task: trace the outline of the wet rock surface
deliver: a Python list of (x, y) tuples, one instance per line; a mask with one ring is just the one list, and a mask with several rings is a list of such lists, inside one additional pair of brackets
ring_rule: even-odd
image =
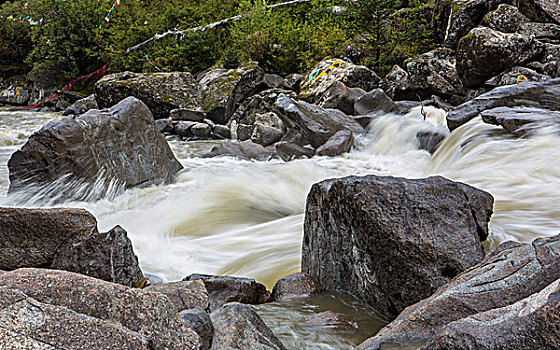
[(240, 277), (222, 276), (217, 276), (198, 274), (193, 274), (186, 277), (183, 281), (202, 281), (205, 285), (210, 303), (210, 308), (212, 311), (216, 310), (226, 303), (233, 302), (237, 302), (245, 304), (257, 304), (265, 302), (267, 298), (267, 291), (265, 286), (252, 279)]
[(108, 108), (118, 103), (122, 100), (130, 96), (135, 97), (144, 103), (148, 106), (155, 119), (165, 118), (169, 117), (170, 111), (177, 108), (192, 108), (196, 109), (201, 103), (201, 96), (198, 84), (191, 74), (187, 72), (161, 73), (141, 73), (123, 72), (108, 75), (97, 82), (95, 86), (95, 93), (97, 102), (100, 108)]
[[(43, 197), (61, 200), (72, 199), (88, 200), (114, 194), (119, 188), (169, 183), (182, 167), (175, 157), (156, 125), (150, 111), (146, 105), (134, 97), (129, 97), (107, 110), (91, 110), (77, 118), (70, 117), (50, 122), (32, 135), (21, 149), (13, 154), (8, 163), (10, 174), (10, 193), (26, 189), (26, 195), (39, 194)], [(79, 183), (81, 188), (79, 191), (72, 186), (50, 188), (51, 183), (61, 181), (68, 183)]]
[(493, 109), (484, 111), (481, 114), (483, 121), (487, 123), (501, 126), (509, 132), (515, 135), (522, 136), (528, 132), (536, 128), (554, 125), (560, 126), (560, 112), (536, 108), (524, 107), (498, 107)]
[(271, 294), (267, 301), (272, 302), (292, 297), (301, 297), (310, 295), (321, 291), (321, 288), (318, 282), (312, 277), (304, 273), (296, 273), (285, 276), (279, 279), (274, 286)]
[(359, 349), (380, 349), (384, 343), (395, 344), (429, 340), (441, 332), (447, 324), (482, 312), (507, 306), (540, 291), (560, 277), (558, 253), (560, 246), (560, 236), (537, 239), (533, 243), (523, 244), (512, 242), (505, 242), (479, 264), (461, 274), (449, 283), (441, 287), (431, 296), (407, 308), (391, 323), (382, 329), (378, 334), (361, 344)]
[(477, 97), (457, 107), (448, 113), (447, 118), (447, 123), (450, 130), (453, 130), (479, 115), (482, 111), (498, 107), (526, 107), (539, 108), (553, 111), (560, 110), (560, 79), (552, 79), (544, 82), (525, 82), (514, 85), (499, 87)]
[(348, 130), (341, 130), (332, 135), (325, 144), (316, 149), (316, 154), (319, 156), (328, 156), (333, 157), (344, 153), (349, 152), (354, 145), (354, 138), (352, 133)]
[(357, 296), (388, 318), (395, 318), (404, 308), (426, 298), (461, 272), (481, 261), (484, 256), (481, 243), (488, 235), (488, 221), (492, 212), (493, 199), (491, 195), (475, 188), (439, 177), (411, 180), (389, 177), (366, 176), (326, 180), (313, 186), (307, 200), (302, 253), (302, 271), (317, 279), (325, 290), (345, 291)]
[(97, 220), (88, 212), (81, 209), (42, 209), (0, 208), (0, 269), (13, 270), (22, 267), (45, 267), (73, 271), (108, 281), (131, 286), (144, 277), (138, 265), (138, 261), (126, 232), (118, 226), (106, 233), (99, 233), (97, 229)]
[(363, 134), (364, 130), (362, 126), (344, 113), (335, 109), (324, 109), (315, 105), (300, 101), (296, 101), (285, 96), (280, 96), (276, 102), (275, 107), (278, 115), (287, 127), (299, 131), (304, 137), (315, 149), (326, 143), (336, 132), (343, 130), (349, 130), (352, 134), (357, 135)]
[(202, 157), (209, 158), (224, 156), (228, 156), (235, 157), (240, 159), (249, 160), (253, 159), (262, 161), (269, 160), (276, 155), (274, 151), (259, 144), (255, 143), (250, 140), (240, 142), (224, 141), (220, 146), (216, 146), (211, 149), (212, 150)]
[(275, 144), (275, 148), (276, 152), (281, 159), (287, 162), (288, 161), (305, 157), (306, 158), (312, 158), (315, 154), (315, 150), (311, 148), (302, 146), (296, 143), (290, 142), (286, 142), (282, 141), (284, 142), (279, 142)]
[(285, 348), (272, 331), (266, 325), (260, 317), (250, 306), (237, 303), (228, 303), (211, 313), (210, 317), (214, 326), (214, 337), (212, 345), (212, 349), (218, 350), (243, 349), (280, 350), (284, 350)]

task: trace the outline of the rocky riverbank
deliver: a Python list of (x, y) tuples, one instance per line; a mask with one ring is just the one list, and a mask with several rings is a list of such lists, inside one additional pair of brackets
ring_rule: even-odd
[[(370, 175), (329, 179), (313, 185), (306, 201), (301, 272), (280, 279), (271, 292), (252, 278), (190, 274), (181, 281), (151, 285), (141, 269), (127, 232), (119, 226), (100, 233), (94, 216), (84, 210), (67, 208), (47, 209), (0, 208), (0, 348), (94, 348), (115, 349), (287, 349), (251, 306), (329, 292), (348, 293), (386, 319), (389, 324), (358, 346), (362, 350), (404, 346), (424, 349), (554, 349), (560, 347), (558, 302), (560, 277), (559, 236), (539, 238), (530, 243), (505, 242), (492, 251), (485, 251), (495, 199), (489, 192), (439, 176), (417, 179)], [(393, 118), (412, 118), (407, 112), (414, 107), (430, 120), (430, 105), (446, 110), (447, 129), (439, 125), (414, 135), (417, 147), (433, 154), (450, 133), (479, 117), (486, 123), (501, 126), (513, 143), (549, 127), (557, 132), (560, 121), (560, 11), (547, 0), (518, 1), (516, 6), (489, 0), (454, 1), (443, 46), (406, 62), (381, 79), (373, 70), (342, 59), (326, 59), (304, 75), (283, 77), (266, 72), (255, 63), (235, 69), (214, 69), (195, 75), (183, 72), (153, 74), (124, 72), (108, 75), (97, 83), (94, 95), (65, 106), (66, 117), (48, 124), (34, 134), (9, 159), (10, 192), (50, 203), (109, 199), (131, 188), (171, 184), (183, 169), (165, 139), (186, 141), (209, 140), (222, 141), (204, 157), (227, 156), (256, 161), (339, 156), (358, 146), (372, 121), (387, 113)], [(45, 96), (57, 85), (34, 75), (38, 87), (12, 85), (0, 93), (3, 103), (26, 104), (34, 95)], [(309, 327), (356, 327), (352, 320), (328, 310), (304, 321)]]

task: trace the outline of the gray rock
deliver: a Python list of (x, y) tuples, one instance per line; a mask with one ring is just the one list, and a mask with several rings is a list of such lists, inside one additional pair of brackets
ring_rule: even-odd
[(493, 199), (490, 194), (461, 183), (454, 182), (440, 177), (410, 180), (400, 178), (372, 176), (352, 177), (327, 180), (314, 185), (307, 198), (302, 255), (302, 271), (317, 279), (326, 291), (344, 291), (354, 295), (389, 319), (394, 318), (406, 307), (426, 298), (454, 277), (482, 260), (484, 255), (481, 243), (488, 235), (488, 223), (492, 211)]
[(490, 28), (494, 30), (509, 33), (515, 33), (518, 29), (521, 24), (525, 22), (529, 22), (531, 20), (528, 18), (519, 11), (517, 7), (507, 4), (500, 4), (497, 9), (488, 13), (484, 17), (484, 23)]
[(303, 77), (300, 86), (300, 91), (298, 95), (298, 99), (313, 103), (318, 102), (331, 87), (335, 82), (340, 82), (349, 88), (360, 88), (366, 91), (370, 91), (378, 87), (380, 80), (376, 73), (364, 66), (355, 65), (347, 61), (339, 59), (328, 59), (320, 62)]
[[(155, 123), (147, 106), (135, 97), (129, 97), (107, 110), (91, 110), (78, 117), (52, 121), (31, 136), (23, 147), (12, 155), (8, 163), (10, 174), (10, 182), (9, 193), (20, 191), (28, 196), (38, 195), (45, 199), (65, 200), (70, 199), (89, 200), (109, 195), (129, 187), (168, 183), (174, 179), (176, 173), (182, 169)], [(65, 186), (56, 185), (56, 181), (63, 181)]]
[(202, 157), (206, 158), (210, 158), (222, 156), (229, 156), (247, 160), (251, 160), (251, 159), (263, 161), (269, 160), (275, 156), (276, 153), (260, 145), (255, 143), (250, 140), (247, 140), (242, 142), (236, 142), (226, 141), (222, 142), (220, 146), (213, 147), (210, 152), (209, 152)]
[(173, 132), (174, 130), (174, 128), (173, 123), (171, 118), (167, 118), (163, 119), (159, 119), (155, 121), (157, 128), (161, 131), (159, 132), (166, 133)]
[(560, 40), (560, 25), (552, 23), (545, 23), (530, 22), (526, 23), (521, 23), (517, 31), (519, 33), (526, 36), (532, 36), (538, 39), (543, 39), (556, 40), (556, 41)]
[(285, 348), (271, 330), (250, 306), (237, 303), (228, 303), (212, 313), (210, 316), (214, 327), (214, 337), (212, 347), (213, 350), (251, 349), (268, 350), (284, 350)]
[(201, 95), (199, 87), (196, 81), (189, 72), (158, 73), (134, 73), (128, 72), (128, 79), (120, 79), (124, 73), (118, 73), (107, 75), (96, 83), (95, 88), (95, 94), (97, 102), (100, 108), (108, 108), (118, 103), (122, 100), (130, 96), (135, 97), (145, 103), (149, 108), (155, 119), (168, 118), (171, 110), (179, 108), (184, 108), (195, 109), (199, 107), (201, 102)]
[(196, 123), (190, 128), (190, 132), (194, 135), (193, 136), (201, 139), (205, 139), (209, 137), (212, 131), (211, 126), (205, 123)]
[(445, 46), (452, 49), (456, 48), (461, 38), (468, 34), (472, 29), (479, 25), (483, 18), (490, 10), (494, 10), (497, 6), (506, 1), (500, 0), (451, 0), (451, 12), (448, 21), (448, 25), (445, 36), (444, 41)]
[(294, 159), (306, 157), (307, 158), (311, 158), (315, 155), (315, 150), (311, 148), (305, 147), (297, 143), (284, 141), (276, 143), (275, 147), (276, 151), (282, 160), (286, 161), (286, 162)]
[(131, 286), (143, 278), (142, 273), (138, 265), (138, 260), (134, 253), (126, 232), (118, 226), (106, 233), (98, 233), (96, 220), (89, 212), (79, 209), (42, 209), (0, 208), (0, 256), (0, 269), (11, 270), (23, 267), (47, 267), (53, 269), (62, 269), (77, 272), (108, 281)]
[(395, 320), (359, 346), (360, 350), (376, 350), (381, 348), (384, 343), (396, 344), (417, 341), (426, 341), (438, 334), (449, 323), (482, 312), (507, 306), (538, 292), (560, 277), (560, 260), (555, 253), (560, 247), (560, 235), (555, 237), (538, 239), (531, 244), (521, 244), (513, 242), (504, 243), (477, 265), (458, 276), (449, 283), (441, 287), (431, 296), (405, 309)]
[(495, 86), (513, 85), (524, 81), (543, 82), (552, 78), (547, 75), (537, 73), (537, 72), (529, 68), (523, 67), (514, 67), (492, 78), (485, 83), (486, 85)]
[(226, 303), (233, 302), (237, 302), (245, 304), (255, 304), (264, 303), (267, 298), (267, 291), (265, 286), (257, 282), (253, 279), (239, 277), (223, 276), (216, 276), (197, 274), (193, 274), (185, 277), (184, 281), (193, 281), (202, 280), (208, 292), (208, 296), (210, 300), (210, 309), (213, 311), (219, 308)]
[(64, 110), (63, 115), (79, 115), (84, 113), (92, 109), (97, 109), (99, 108), (94, 94), (92, 94), (87, 97), (79, 100)]
[(280, 140), (284, 134), (282, 130), (277, 128), (262, 124), (262, 123), (257, 122), (253, 125), (251, 137), (251, 141), (266, 147), (280, 141)]
[(320, 107), (337, 109), (351, 116), (354, 112), (354, 103), (361, 97), (366, 94), (366, 91), (360, 88), (349, 88), (340, 81), (336, 81), (328, 88), (322, 98), (317, 103)]
[(372, 112), (382, 112), (389, 113), (397, 111), (397, 107), (391, 98), (381, 89), (376, 89), (371, 91), (357, 99), (353, 107), (354, 111), (354, 115), (364, 115), (368, 114)]
[(350, 151), (354, 144), (354, 138), (352, 134), (349, 130), (341, 130), (332, 135), (326, 143), (316, 149), (316, 154), (319, 156), (328, 156), (333, 157)]
[(475, 87), (482, 84), (488, 79), (507, 69), (531, 60), (543, 53), (545, 48), (543, 43), (538, 42), (534, 37), (528, 37), (515, 33), (512, 34), (495, 31), (488, 28), (480, 27), (474, 29), (459, 41), (456, 57), (457, 61), (456, 65), (459, 75), (465, 86), (470, 87)]
[(0, 91), (0, 103), (8, 104), (13, 105), (26, 105), (30, 98), (30, 93), (26, 87), (18, 84), (12, 84), (7, 88)]
[(217, 69), (207, 72), (200, 77), (199, 82), (201, 88), (203, 99), (203, 109), (207, 114), (208, 118), (218, 124), (226, 124), (241, 102), (246, 98), (255, 94), (262, 88), (261, 84), (265, 75), (264, 71), (256, 65), (253, 64), (230, 70)]
[(539, 127), (554, 125), (560, 126), (560, 111), (552, 111), (538, 108), (524, 107), (498, 107), (493, 109), (484, 111), (481, 114), (483, 121), (487, 123), (501, 126), (509, 132), (515, 135), (522, 136), (529, 131)]
[(285, 127), (281, 119), (275, 113), (274, 105), (277, 99), (283, 94), (287, 96), (295, 98), (296, 94), (288, 90), (278, 89), (269, 89), (261, 92), (246, 99), (240, 106), (233, 115), (229, 124), (231, 127), (232, 121), (235, 121), (239, 124), (252, 125), (256, 122), (260, 122), (263, 124), (280, 129), (285, 130)]
[(208, 293), (204, 284), (201, 280), (197, 280), (193, 281), (184, 281), (151, 285), (144, 290), (158, 292), (166, 295), (171, 303), (177, 311), (180, 311), (190, 309), (209, 309), (210, 303)]
[(213, 134), (218, 135), (223, 138), (228, 139), (232, 138), (231, 137), (231, 133), (230, 129), (226, 126), (220, 125), (216, 125), (213, 130)]
[(420, 132), (416, 135), (418, 143), (418, 148), (425, 150), (432, 154), (437, 150), (437, 148), (443, 139), (447, 136), (439, 132), (423, 131), (425, 132)]
[(452, 349), (456, 350), (479, 349), (489, 350), (508, 349), (524, 350), (547, 349), (555, 349), (559, 347), (560, 330), (558, 326), (560, 319), (559, 311), (560, 307), (560, 280), (557, 280), (541, 291), (526, 298), (512, 305), (484, 312), (459, 320), (448, 325), (425, 346), (420, 349), (425, 350), (437, 350)]
[(514, 85), (505, 86), (496, 88), (480, 96), (457, 107), (447, 114), (447, 123), (450, 130), (453, 130), (469, 121), (478, 115), (483, 111), (497, 107), (514, 107), (519, 106), (539, 108), (551, 110), (560, 110), (560, 79), (553, 79), (543, 82), (526, 82)]
[(196, 125), (197, 123), (198, 122), (186, 121), (181, 121), (174, 123), (174, 130), (176, 134), (180, 137), (184, 139), (189, 138), (194, 136), (192, 132), (192, 127)]
[(29, 297), (20, 291), (0, 287), (0, 348), (8, 350), (29, 349), (55, 350), (60, 349), (93, 349), (114, 350), (137, 349), (148, 350), (152, 348), (150, 339), (117, 324), (80, 314), (66, 308), (39, 302)]
[(305, 139), (301, 133), (293, 129), (288, 129), (281, 141), (283, 142), (287, 142), (294, 143), (301, 146), (304, 146), (309, 144), (306, 139)]
[(295, 273), (283, 277), (278, 280), (274, 286), (268, 301), (271, 302), (279, 301), (283, 299), (297, 297), (305, 297), (320, 292), (321, 288), (318, 282), (312, 277), (304, 273)]
[(391, 70), (384, 78), (381, 83), (382, 88), (387, 94), (390, 98), (394, 99), (399, 96), (401, 96), (402, 91), (406, 90), (408, 80), (409, 76), (407, 72), (398, 65), (394, 65)]
[(342, 315), (329, 310), (329, 311), (322, 312), (314, 314), (308, 317), (301, 325), (308, 328), (321, 329), (328, 329), (330, 330), (334, 328), (336, 329), (348, 331), (356, 327), (356, 323), (352, 321), (348, 318)]
[(333, 109), (324, 109), (315, 105), (300, 101), (296, 101), (285, 96), (280, 96), (276, 102), (275, 107), (279, 116), (287, 127), (298, 130), (314, 148), (318, 148), (326, 142), (337, 132), (341, 130), (348, 130), (358, 136), (364, 132), (363, 127), (358, 123), (340, 111)]
[(192, 309), (190, 310), (184, 310), (180, 312), (178, 316), (184, 325), (189, 328), (194, 330), (199, 336), (202, 344), (201, 350), (209, 350), (212, 345), (212, 341), (214, 333), (214, 328), (211, 320), (209, 315), (204, 310), (200, 309)]
[(283, 83), (281, 87), (285, 89), (291, 90), (297, 92), (299, 92), (300, 83), (303, 77), (301, 74), (294, 73), (285, 77), (284, 83)]
[(206, 117), (206, 113), (199, 110), (196, 110), (184, 108), (180, 108), (178, 109), (170, 110), (169, 117), (175, 121), (186, 121), (199, 122), (203, 122)]
[(282, 77), (276, 74), (268, 74), (268, 73), (264, 75), (261, 85), (262, 84), (263, 85), (261, 89), (262, 90), (266, 90), (276, 88), (283, 88), (285, 84), (285, 79)]
[(65, 271), (34, 269), (20, 269), (0, 275), (0, 286), (17, 290), (42, 303), (63, 307), (88, 316), (93, 317), (120, 325), (151, 338), (153, 349), (198, 349), (200, 345), (199, 337), (194, 331), (184, 326), (179, 319), (176, 311), (164, 294), (130, 288), (81, 275)]
[(536, 22), (541, 22), (560, 23), (560, 9), (557, 3), (553, 0), (518, 0), (517, 5), (522, 13), (531, 19)]

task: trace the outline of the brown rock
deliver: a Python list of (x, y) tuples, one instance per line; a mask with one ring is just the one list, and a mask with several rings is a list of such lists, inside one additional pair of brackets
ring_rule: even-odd
[(196, 280), (194, 281), (185, 281), (162, 284), (151, 285), (145, 290), (150, 291), (158, 292), (166, 295), (177, 311), (180, 311), (188, 309), (209, 309), (210, 304), (207, 290), (202, 280)]
[(319, 283), (312, 277), (304, 273), (295, 273), (286, 276), (279, 279), (274, 286), (268, 301), (272, 302), (281, 300), (286, 298), (297, 297), (305, 297), (318, 292), (321, 290)]

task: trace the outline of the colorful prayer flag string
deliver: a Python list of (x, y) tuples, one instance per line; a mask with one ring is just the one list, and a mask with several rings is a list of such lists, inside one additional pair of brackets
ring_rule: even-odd
[(12, 15), (8, 16), (5, 19), (17, 22), (27, 22), (31, 25), (38, 25), (42, 24), (43, 20), (43, 18), (40, 18), (42, 19), (36, 21), (31, 18), (30, 16), (22, 17), (15, 17)]
[(108, 12), (106, 16), (98, 28), (100, 30), (103, 26), (106, 23), (104, 22), (109, 23), (110, 21), (111, 15), (113, 11), (117, 9), (118, 5), (120, 5), (120, 0), (116, 0), (113, 4), (111, 8), (109, 10), (105, 10)]

